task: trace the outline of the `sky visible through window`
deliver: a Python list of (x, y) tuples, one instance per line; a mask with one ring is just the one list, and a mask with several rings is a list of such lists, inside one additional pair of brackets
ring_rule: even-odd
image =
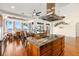
[(8, 32), (12, 32), (13, 26), (13, 22), (8, 20), (6, 22), (6, 27), (7, 25), (6, 29), (7, 27)]
[(16, 30), (20, 30), (21, 29), (21, 25), (22, 25), (20, 21), (16, 21), (15, 27), (16, 25)]

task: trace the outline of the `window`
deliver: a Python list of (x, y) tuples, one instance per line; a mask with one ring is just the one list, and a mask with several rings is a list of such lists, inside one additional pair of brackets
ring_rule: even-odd
[(22, 29), (22, 23), (21, 22), (17, 20), (15, 23), (16, 32), (17, 31), (23, 30)]
[(6, 28), (7, 32), (12, 32), (13, 30), (13, 22), (9, 20), (6, 20)]
[(29, 30), (28, 24), (26, 23), (22, 23), (23, 30), (28, 32)]

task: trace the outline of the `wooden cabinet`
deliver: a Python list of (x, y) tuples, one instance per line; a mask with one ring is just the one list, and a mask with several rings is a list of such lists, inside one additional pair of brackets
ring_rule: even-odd
[(49, 43), (40, 47), (37, 47), (31, 43), (29, 43), (29, 52), (28, 52), (30, 56), (48, 56), (49, 55), (50, 57), (51, 53), (51, 47), (52, 49), (51, 44), (52, 43)]
[(63, 38), (60, 38), (57, 40), (53, 41), (52, 46), (52, 54), (53, 56), (57, 56), (61, 55), (61, 54), (64, 49), (64, 39), (62, 39), (65, 37), (61, 37)]
[(43, 56), (47, 55), (51, 55), (51, 47), (52, 49), (51, 44), (53, 43), (49, 43), (47, 44), (46, 44), (40, 47), (40, 55)]
[(28, 54), (27, 52), (28, 56), (39, 56), (40, 54), (40, 49), (34, 45), (30, 42), (29, 41), (28, 50)]
[(30, 42), (29, 41), (30, 46), (30, 50), (29, 51), (31, 56), (58, 56), (64, 53), (62, 53), (64, 50), (64, 37), (61, 38), (59, 38), (53, 41), (39, 47), (36, 46)]

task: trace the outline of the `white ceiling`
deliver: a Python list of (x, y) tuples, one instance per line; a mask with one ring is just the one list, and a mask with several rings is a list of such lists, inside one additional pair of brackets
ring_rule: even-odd
[[(46, 14), (46, 10), (47, 12), (46, 7), (46, 3), (0, 3), (0, 11), (1, 9), (4, 13), (4, 11), (8, 13), (11, 13), (23, 15), (23, 12), (25, 16), (32, 16), (32, 11), (35, 9), (37, 9), (35, 10), (39, 12), (40, 11), (43, 13), (40, 15)], [(62, 8), (60, 7), (64, 7), (70, 3), (56, 3), (56, 6)], [(11, 6), (15, 6), (14, 10), (13, 8), (12, 10)]]
[[(24, 15), (29, 15), (27, 16), (32, 15), (32, 12), (35, 8), (36, 10), (37, 11), (42, 11), (42, 13), (44, 13), (43, 10), (44, 11), (46, 7), (45, 8), (45, 4), (37, 3), (0, 3), (0, 10), (4, 10), (4, 11), (13, 13), (23, 15), (24, 12)], [(12, 10), (11, 6), (15, 6), (14, 10), (13, 8)]]
[(56, 3), (56, 7), (57, 7), (61, 8), (66, 6), (70, 4), (71, 3)]

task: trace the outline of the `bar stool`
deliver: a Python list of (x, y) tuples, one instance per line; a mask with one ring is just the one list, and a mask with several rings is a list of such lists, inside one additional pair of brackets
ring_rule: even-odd
[(14, 41), (17, 43), (15, 43), (17, 46), (20, 45), (20, 38), (18, 36), (14, 36)]
[(23, 46), (26, 47), (27, 45), (27, 33), (23, 31), (21, 31), (21, 38)]
[(20, 32), (16, 32), (16, 34), (15, 34), (19, 39), (20, 41), (21, 37)]

